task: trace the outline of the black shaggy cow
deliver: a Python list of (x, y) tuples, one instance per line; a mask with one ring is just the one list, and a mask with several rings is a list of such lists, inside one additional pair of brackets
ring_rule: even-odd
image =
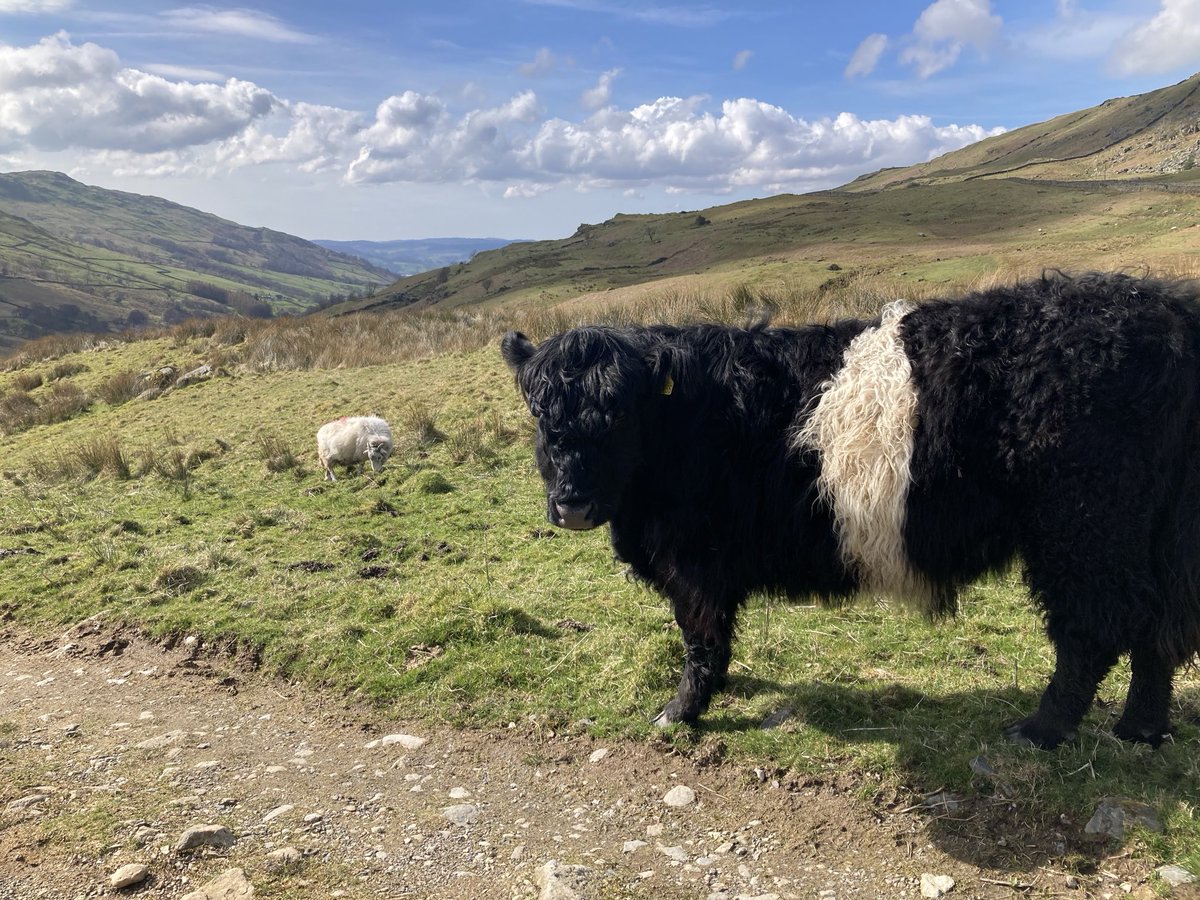
[(609, 523), (615, 554), (670, 600), (685, 643), (686, 663), (677, 693), (657, 722), (696, 721), (726, 677), (739, 606), (755, 590), (844, 598), (861, 590), (908, 598), (930, 613), (952, 611), (958, 587), (1019, 557), (1057, 653), (1057, 668), (1034, 714), (1008, 727), (1008, 737), (1048, 749), (1073, 736), (1102, 679), (1123, 652), (1131, 655), (1132, 681), (1116, 735), (1157, 746), (1168, 732), (1173, 673), (1200, 648), (1200, 294), (1184, 284), (1121, 275), (1050, 276), (953, 300), (887, 306), (880, 319), (795, 328), (668, 327), (573, 329), (536, 346), (518, 332), (506, 334), (501, 348), (537, 421), (536, 459), (548, 492), (548, 519), (562, 528), (585, 529)]

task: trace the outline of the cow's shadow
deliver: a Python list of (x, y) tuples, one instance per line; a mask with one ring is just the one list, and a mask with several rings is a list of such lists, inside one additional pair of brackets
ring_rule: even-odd
[[(1085, 720), (1076, 739), (1050, 752), (1014, 746), (1004, 739), (1001, 727), (1036, 710), (1041, 690), (1012, 687), (933, 695), (902, 685), (822, 682), (781, 683), (750, 675), (733, 675), (725, 692), (735, 698), (771, 697), (771, 721), (765, 725), (786, 741), (786, 733), (813, 728), (845, 745), (889, 744), (894, 747), (894, 766), (907, 791), (891, 801), (891, 809), (926, 816), (926, 836), (947, 854), (986, 869), (1026, 873), (1046, 864), (1091, 869), (1114, 850), (1114, 845), (1083, 832), (1096, 803), (1086, 788), (1098, 768), (1120, 780), (1122, 796), (1133, 799), (1158, 798), (1162, 805), (1200, 795), (1200, 778), (1191, 762), (1200, 739), (1200, 698), (1194, 690), (1186, 693), (1182, 722), (1177, 715), (1175, 740), (1157, 750), (1121, 742), (1110, 734), (1121, 705), (1099, 700)], [(764, 729), (764, 719), (733, 711), (745, 704), (722, 705), (720, 694), (699, 725), (699, 736), (738, 734)], [(1045, 780), (1069, 777), (1081, 784), (1077, 802), (1067, 810), (1044, 801)], [(1175, 798), (1161, 796), (1163, 783), (1177, 784)]]

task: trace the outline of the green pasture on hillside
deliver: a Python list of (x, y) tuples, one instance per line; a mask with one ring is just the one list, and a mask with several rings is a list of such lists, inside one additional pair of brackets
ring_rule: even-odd
[[(255, 659), (266, 671), (338, 692), (352, 692), (400, 718), (485, 728), (517, 722), (639, 740), (655, 739), (650, 719), (671, 696), (683, 660), (679, 636), (664, 600), (628, 579), (611, 554), (605, 531), (566, 534), (546, 525), (541, 485), (532, 466), (529, 419), (495, 347), (367, 368), (236, 374), (112, 408), (99, 401), (77, 418), (0, 437), (0, 615), (30, 629), (55, 630), (97, 613), (154, 635), (198, 635), (206, 645)], [(1015, 570), (966, 590), (958, 620), (936, 626), (868, 599), (842, 611), (760, 596), (745, 610), (729, 685), (698, 729), (674, 728), (665, 737), (681, 752), (713, 752), (746, 767), (860, 777), (864, 804), (888, 789), (914, 796), (938, 790), (982, 798), (1013, 821), (1043, 827), (1065, 815), (1079, 828), (1101, 797), (1118, 796), (1150, 802), (1165, 814), (1168, 831), (1136, 845), (1152, 855), (1200, 869), (1200, 829), (1192, 805), (1200, 792), (1200, 677), (1183, 673), (1174, 713), (1179, 733), (1159, 751), (1123, 744), (1110, 736), (1128, 679), (1127, 666), (1112, 673), (1076, 741), (1050, 753), (1005, 744), (999, 726), (1032, 711), (1053, 666), (1051, 651)], [(315, 430), (330, 417), (371, 411), (391, 421), (399, 448), (382, 474), (323, 482), (315, 456)], [(68, 377), (90, 392), (119, 371), (195, 364), (204, 345), (158, 339), (45, 361), (0, 374), (0, 391), (13, 391), (17, 378), (71, 362), (87, 367)], [(982, 754), (997, 774), (974, 776), (968, 763)], [(783, 708), (791, 714), (773, 730), (758, 726)]]

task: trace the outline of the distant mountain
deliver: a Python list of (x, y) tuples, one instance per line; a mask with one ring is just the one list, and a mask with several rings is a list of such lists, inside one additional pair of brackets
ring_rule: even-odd
[(281, 232), (248, 227), (160, 198), (88, 186), (57, 172), (32, 171), (0, 174), (0, 351), (25, 339), (56, 331), (107, 329), (238, 310), (250, 314), (306, 310), (333, 299), (360, 296), (394, 280), (395, 272)]
[(746, 287), (780, 295), (840, 290), (859, 278), (903, 295), (928, 293), (931, 286), (1035, 273), (1045, 268), (1144, 268), (1200, 277), (1200, 74), (1178, 84), (1133, 97), (1122, 98), (993, 137), (925, 163), (875, 172), (836, 190), (770, 197), (683, 213), (616, 216), (602, 223), (581, 225), (572, 236), (559, 240), (514, 244), (477, 254), (468, 262), (403, 278), (374, 296), (348, 301), (323, 310), (328, 316), (362, 310), (449, 308), (470, 305), (540, 306), (583, 296), (601, 297), (612, 306), (653, 291), (658, 296), (734, 293)]
[(357, 240), (348, 241), (316, 240), (312, 242), (328, 249), (359, 257), (371, 263), (401, 275), (411, 275), (466, 261), (479, 252), (498, 248), (514, 242), (512, 239), (492, 238), (431, 238), (429, 239), (381, 241)]

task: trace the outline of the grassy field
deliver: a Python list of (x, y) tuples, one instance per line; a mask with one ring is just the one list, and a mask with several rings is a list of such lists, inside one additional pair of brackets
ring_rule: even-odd
[[(654, 739), (649, 720), (671, 695), (683, 660), (679, 636), (664, 600), (628, 580), (612, 558), (604, 530), (577, 535), (548, 528), (530, 447), (531, 424), (495, 346), (513, 318), (489, 316), (392, 316), (252, 324), (228, 321), (178, 329), (153, 339), (59, 355), (42, 343), (0, 375), (0, 409), (20, 393), (48, 407), (54, 386), (69, 383), (90, 403), (66, 421), (8, 424), (0, 492), (0, 616), (32, 628), (58, 627), (98, 613), (165, 638), (197, 634), (206, 645), (287, 678), (359, 695), (404, 718), (486, 727), (517, 721), (639, 740)], [(1126, 665), (1111, 674), (1078, 739), (1050, 754), (1009, 746), (999, 726), (1032, 710), (1053, 666), (1053, 656), (1015, 570), (968, 589), (957, 621), (934, 626), (869, 599), (842, 611), (760, 596), (748, 606), (735, 650), (731, 684), (697, 730), (677, 728), (666, 737), (681, 752), (722, 756), (743, 765), (802, 774), (838, 773), (858, 778), (864, 804), (886, 792), (947, 792), (987, 798), (990, 816), (1044, 830), (1065, 815), (1079, 828), (1101, 797), (1118, 796), (1149, 802), (1165, 813), (1167, 832), (1134, 839), (1140, 851), (1200, 870), (1200, 824), (1191, 805), (1200, 792), (1200, 679), (1193, 670), (1179, 678), (1175, 740), (1156, 752), (1116, 741), (1109, 733), (1129, 678)], [(399, 449), (381, 476), (322, 481), (312, 445), (317, 425), (342, 413), (380, 413), (394, 425)], [(745, 291), (698, 307), (694, 297), (661, 296), (636, 309), (589, 304), (530, 315), (515, 324), (541, 335), (578, 319), (734, 317), (756, 297)], [(120, 379), (168, 366), (181, 370), (211, 360), (233, 373), (140, 402), (115, 389)], [(835, 313), (824, 294), (786, 298), (784, 318)], [(846, 294), (837, 307), (870, 308), (879, 297)], [(973, 776), (969, 761), (985, 755), (996, 775)], [(783, 724), (765, 731), (759, 723), (784, 709)], [(984, 823), (939, 826), (987, 831)]]

